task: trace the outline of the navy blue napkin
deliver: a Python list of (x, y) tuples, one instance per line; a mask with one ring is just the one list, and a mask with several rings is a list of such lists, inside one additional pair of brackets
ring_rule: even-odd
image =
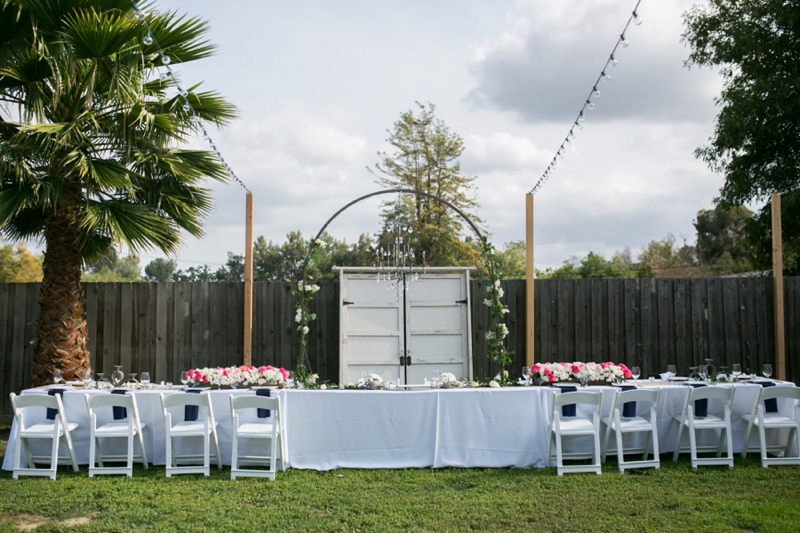
[[(197, 421), (199, 414), (199, 406), (193, 405), (185, 405), (184, 421)], [(185, 392), (190, 393), (199, 393), (203, 391), (199, 390), (195, 390), (189, 389)]]
[[(258, 408), (257, 413), (258, 418), (266, 418), (270, 417), (270, 410)], [(256, 395), (266, 397), (270, 397), (270, 390), (256, 390)]]
[[(772, 398), (764, 400), (765, 412), (768, 413), (778, 413), (778, 407), (777, 398)], [(770, 387), (775, 386), (775, 382), (756, 382), (763, 387)]]
[[(697, 418), (706, 418), (708, 409), (708, 399), (695, 400), (694, 415)], [(688, 383), (689, 386), (696, 388), (700, 387), (704, 387), (707, 385), (703, 383)]]
[[(631, 418), (636, 417), (636, 402), (627, 402), (623, 404), (622, 416), (627, 418)], [(621, 391), (625, 391), (636, 390), (638, 387), (629, 385), (627, 386), (623, 385), (619, 387)]]
[[(125, 407), (113, 406), (113, 419), (118, 420), (127, 419), (127, 411)], [(110, 394), (118, 394), (125, 395), (128, 391), (120, 390), (112, 390)]]
[[(568, 404), (566, 405), (562, 405), (562, 416), (567, 417), (576, 417), (576, 404)], [(564, 387), (560, 387), (562, 393), (576, 392), (578, 387)]]
[[(57, 409), (47, 408), (46, 417), (47, 420), (55, 420), (55, 417), (58, 413)], [(63, 398), (64, 389), (49, 389), (46, 393), (50, 396), (54, 396), (57, 394)]]

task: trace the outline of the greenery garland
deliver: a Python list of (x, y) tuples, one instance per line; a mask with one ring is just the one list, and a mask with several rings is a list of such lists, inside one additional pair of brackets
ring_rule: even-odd
[(295, 373), (295, 379), (302, 382), (308, 381), (313, 376), (307, 350), (307, 336), (310, 330), (309, 324), (316, 319), (316, 313), (311, 312), (310, 306), (313, 301), (315, 293), (319, 291), (319, 285), (310, 282), (312, 278), (308, 274), (308, 269), (315, 265), (320, 251), (326, 247), (327, 243), (320, 239), (316, 239), (311, 242), (309, 251), (300, 265), (302, 269), (302, 278), (291, 291), (291, 296), (297, 298), (295, 320), (298, 324), (296, 335), (300, 346), (300, 352)]

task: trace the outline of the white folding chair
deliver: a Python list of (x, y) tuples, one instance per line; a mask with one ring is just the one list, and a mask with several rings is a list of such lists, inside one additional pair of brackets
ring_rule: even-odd
[[(101, 395), (85, 394), (90, 426), (89, 475), (90, 479), (97, 474), (125, 474), (128, 478), (132, 477), (134, 461), (142, 463), (147, 470), (148, 464), (142, 431), (146, 424), (141, 424), (136, 401), (134, 395), (105, 394)], [(127, 455), (102, 455), (100, 448), (100, 438), (127, 438)], [(98, 415), (97, 410), (103, 407), (112, 407), (125, 408), (127, 412), (127, 420), (122, 420), (110, 422), (98, 426)], [(103, 462), (118, 462), (126, 460), (126, 466), (106, 467)], [(134, 437), (138, 437), (140, 451), (139, 455), (134, 454)]]
[[(166, 460), (166, 476), (170, 478), (172, 474), (202, 473), (206, 477), (210, 476), (210, 440), (213, 439), (214, 447), (214, 455), (218, 468), (222, 468), (218, 439), (216, 429), (217, 423), (214, 419), (209, 394), (205, 392), (200, 394), (188, 393), (181, 393), (166, 395), (160, 394), (165, 422)], [(175, 453), (173, 439), (181, 437), (203, 437), (203, 455), (190, 454), (180, 455)], [(205, 408), (201, 419), (194, 421), (181, 421), (173, 425), (172, 416), (167, 409), (174, 407), (184, 407), (188, 405)], [(182, 462), (194, 462), (192, 466), (178, 466)], [(203, 461), (202, 467), (195, 463), (199, 460)]]
[[(746, 459), (748, 452), (760, 450), (762, 466), (766, 468), (770, 465), (784, 465), (789, 464), (800, 465), (800, 431), (798, 431), (800, 422), (800, 388), (794, 387), (776, 386), (762, 389), (749, 415), (742, 415), (742, 419), (749, 423), (745, 435), (742, 456)], [(780, 413), (766, 413), (763, 401), (781, 398), (797, 400), (793, 410), (794, 417), (781, 415)], [(786, 445), (768, 445), (766, 439), (766, 429), (790, 430)], [(754, 425), (758, 428), (759, 446), (750, 446), (750, 437)], [(783, 452), (783, 457), (768, 457), (768, 452)], [(791, 456), (793, 444), (798, 455)]]
[[(692, 389), (688, 393), (681, 416), (677, 414), (673, 419), (679, 422), (679, 427), (675, 450), (673, 456), (673, 462), (677, 461), (680, 453), (690, 451), (692, 468), (696, 470), (699, 465), (726, 465), (730, 468), (734, 468), (732, 446), (731, 419), (731, 407), (735, 391), (734, 387), (714, 386), (706, 386)], [(718, 446), (697, 446), (697, 434), (698, 430), (720, 431)], [(695, 416), (695, 400), (708, 400), (708, 415), (702, 419)], [(724, 404), (721, 417), (711, 414), (711, 403), (713, 399), (723, 400)], [(681, 440), (684, 427), (689, 431), (689, 447), (681, 447)], [(716, 452), (716, 457), (699, 458), (697, 453)], [(727, 455), (722, 458), (722, 453), (727, 442)]]
[[(61, 399), (58, 395), (52, 396), (47, 395), (31, 394), (20, 396), (10, 393), (10, 397), (17, 427), (15, 443), (16, 449), (13, 467), (13, 479), (17, 480), (20, 475), (37, 476), (48, 476), (51, 480), (56, 480), (57, 468), (58, 464), (71, 464), (74, 471), (78, 472), (79, 468), (70, 436), (70, 432), (79, 427), (77, 423), (68, 423), (65, 414)], [(26, 426), (25, 417), (25, 411), (29, 408), (42, 408), (57, 409), (55, 419)], [(28, 439), (52, 439), (51, 456), (34, 456), (31, 452)], [(68, 456), (59, 456), (60, 437), (64, 437), (68, 452)], [(36, 468), (36, 463), (44, 463), (50, 461), (50, 469)], [(27, 468), (21, 468), (21, 453), (26, 454)]]
[[(659, 445), (657, 427), (657, 412), (660, 399), (660, 390), (638, 389), (640, 390), (617, 391), (611, 413), (608, 417), (603, 417), (602, 421), (606, 426), (602, 460), (604, 465), (608, 454), (609, 439), (612, 432), (616, 434), (616, 449), (613, 453), (617, 455), (619, 469), (620, 473), (624, 473), (625, 469), (651, 467), (660, 468)], [(634, 402), (650, 403), (649, 419), (642, 416), (628, 417), (622, 416), (625, 403)], [(643, 447), (623, 448), (623, 434), (647, 432), (646, 440)], [(642, 461), (625, 461), (624, 453), (643, 453)], [(653, 460), (648, 460), (649, 450), (652, 441), (653, 449)]]
[[(276, 463), (280, 460), (280, 471), (283, 471), (282, 437), (280, 428), (281, 418), (280, 403), (278, 399), (260, 396), (236, 396), (230, 395), (232, 430), (231, 480), (241, 477), (266, 477), (274, 482), (276, 471)], [(269, 455), (239, 455), (239, 439), (250, 439), (269, 440)], [(259, 422), (251, 422), (241, 423), (237, 410), (257, 408), (271, 410), (271, 416), (266, 419), (259, 419)], [(240, 467), (246, 464), (253, 465), (270, 465), (268, 470), (245, 469)]]
[[(601, 474), (600, 422), (599, 411), (603, 393), (597, 392), (571, 392), (555, 394), (553, 402), (553, 406), (548, 447), (548, 467), (553, 459), (552, 448), (554, 443), (556, 449), (557, 473), (560, 477), (564, 472), (594, 472), (599, 475)], [(562, 436), (593, 436), (593, 449), (592, 453), (576, 452), (564, 453), (562, 449)], [(591, 419), (575, 417), (562, 417), (558, 408), (569, 404), (576, 404), (576, 408), (581, 405), (594, 406)], [(570, 465), (566, 466), (562, 463), (565, 458), (570, 459), (593, 459), (592, 464)]]

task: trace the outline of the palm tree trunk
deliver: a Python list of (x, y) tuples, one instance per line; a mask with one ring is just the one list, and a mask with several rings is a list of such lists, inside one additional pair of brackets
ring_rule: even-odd
[(43, 264), (43, 281), (40, 296), (40, 310), (37, 326), (37, 336), (31, 377), (32, 385), (37, 386), (51, 382), (54, 367), (61, 369), (64, 381), (80, 379), (82, 371), (90, 366), (89, 353), (86, 346), (85, 296), (80, 283), (82, 262), (79, 234), (75, 213), (72, 209), (62, 207), (48, 216), (45, 230), (46, 248)]

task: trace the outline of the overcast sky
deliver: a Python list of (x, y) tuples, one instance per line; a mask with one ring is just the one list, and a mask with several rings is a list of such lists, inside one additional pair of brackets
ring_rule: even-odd
[[(553, 0), (327, 1), (160, 0), (156, 6), (206, 18), (211, 26), (209, 38), (218, 48), (216, 56), (193, 65), (174, 65), (186, 87), (203, 81), (203, 89), (217, 89), (240, 109), (240, 118), (226, 130), (212, 134), (227, 161), (255, 196), (255, 234), (280, 243), (292, 229), (313, 235), (336, 210), (356, 197), (380, 189), (365, 168), (377, 162), (376, 151), (386, 150), (387, 129), (417, 101), (435, 103), (437, 116), (466, 141), (462, 170), (477, 177), (478, 215), (485, 220), (495, 245), (525, 238), (525, 195), (539, 178), (563, 140), (635, 5), (635, 0)], [(696, 2), (643, 0), (639, 11), (645, 23), (628, 29), (629, 47), (619, 50), (611, 81), (600, 85), (601, 95), (569, 151), (535, 199), (535, 248), (537, 268), (556, 267), (571, 255), (583, 256), (592, 250), (610, 256), (628, 245), (636, 254), (647, 241), (664, 239), (668, 232), (694, 243), (693, 221), (698, 210), (710, 207), (722, 181), (692, 154), (711, 135), (720, 80), (715, 72), (682, 66), (689, 52), (680, 42), (683, 13)], [(177, 258), (181, 268), (207, 263), (214, 267), (225, 262), (227, 251), (243, 253), (245, 193), (235, 185), (212, 185), (217, 208), (206, 222), (206, 236), (200, 240), (189, 237)], [(380, 230), (379, 199), (352, 208), (331, 224), (330, 233), (351, 243), (362, 233)], [(159, 253), (151, 252), (142, 257), (142, 267)]]

